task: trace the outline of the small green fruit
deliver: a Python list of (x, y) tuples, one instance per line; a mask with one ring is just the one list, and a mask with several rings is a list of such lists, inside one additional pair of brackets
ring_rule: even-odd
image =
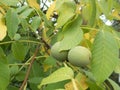
[(14, 40), (19, 40), (21, 38), (20, 34), (16, 33), (14, 37)]
[(68, 56), (68, 61), (72, 64), (76, 66), (84, 66), (89, 64), (90, 63), (91, 53), (88, 49), (82, 46), (77, 46), (73, 48), (69, 51)]
[(67, 59), (68, 51), (63, 51), (61, 52), (59, 51), (60, 47), (60, 42), (57, 42), (52, 46), (51, 51), (51, 55), (56, 59), (59, 61), (63, 61)]

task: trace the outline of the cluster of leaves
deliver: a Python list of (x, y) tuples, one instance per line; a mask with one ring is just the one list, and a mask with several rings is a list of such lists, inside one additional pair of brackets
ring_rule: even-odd
[[(120, 90), (120, 88), (114, 80), (110, 79), (110, 75), (114, 72), (115, 73), (120, 73), (120, 61), (119, 57), (120, 37), (119, 30), (116, 31), (114, 27), (106, 25), (99, 17), (103, 14), (105, 15), (107, 19), (112, 20), (120, 20), (120, 4), (119, 0), (59, 0), (48, 0), (53, 2), (47, 10), (48, 11), (43, 11), (43, 8), (46, 4), (41, 0), (0, 0), (0, 82), (0, 90), (40, 90), (99, 90), (114, 90)], [(83, 67), (76, 67), (72, 65), (68, 62), (59, 62), (54, 59), (50, 54), (50, 49), (53, 44), (61, 40), (60, 47), (60, 51), (67, 50), (79, 45), (89, 48), (92, 53), (92, 57), (90, 65)], [(45, 4), (40, 9), (40, 3)]]

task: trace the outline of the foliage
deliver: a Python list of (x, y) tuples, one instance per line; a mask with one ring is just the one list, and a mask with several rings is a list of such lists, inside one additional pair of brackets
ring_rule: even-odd
[[(115, 79), (111, 79), (111, 75), (114, 73), (120, 74), (120, 53), (119, 49), (120, 45), (120, 30), (119, 26), (120, 22), (120, 0), (49, 0), (46, 2), (52, 2), (50, 6), (46, 4), (45, 0), (0, 0), (0, 82), (0, 90), (61, 90), (119, 90), (120, 88), (118, 84)], [(82, 67), (73, 66), (68, 60), (63, 61), (65, 62), (60, 62), (54, 58), (51, 54), (51, 46), (57, 42), (60, 42), (60, 46), (58, 51), (62, 52), (62, 51), (66, 50), (68, 51), (72, 48), (78, 46), (83, 46), (87, 48), (91, 51), (92, 55), (91, 60), (89, 65)], [(106, 19), (101, 20), (100, 16), (105, 15)], [(107, 21), (111, 22), (111, 24), (113, 20), (113, 24), (109, 25), (106, 24)], [(46, 7), (48, 9), (43, 9)]]

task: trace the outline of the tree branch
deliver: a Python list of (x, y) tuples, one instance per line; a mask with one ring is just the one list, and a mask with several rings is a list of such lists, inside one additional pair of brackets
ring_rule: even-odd
[(23, 90), (23, 89), (27, 82), (30, 72), (30, 71), (32, 67), (32, 65), (39, 50), (40, 46), (40, 44), (39, 44), (36, 49), (32, 58), (31, 59), (30, 64), (27, 71), (25, 78), (19, 90)]

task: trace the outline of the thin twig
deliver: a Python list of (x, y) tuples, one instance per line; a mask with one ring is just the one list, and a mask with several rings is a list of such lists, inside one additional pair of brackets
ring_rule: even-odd
[(19, 42), (28, 43), (41, 44), (41, 43), (37, 41), (27, 40), (19, 40), (15, 41), (10, 41), (0, 42), (0, 45), (9, 44), (15, 42)]
[(23, 90), (25, 85), (26, 85), (30, 72), (30, 71), (32, 67), (32, 65), (39, 50), (40, 46), (40, 44), (39, 44), (34, 53), (33, 57), (31, 59), (30, 64), (27, 71), (25, 78), (19, 90)]
[(44, 2), (43, 3), (43, 7), (41, 8), (43, 11), (44, 7), (44, 6), (46, 6), (46, 4), (47, 0)]

